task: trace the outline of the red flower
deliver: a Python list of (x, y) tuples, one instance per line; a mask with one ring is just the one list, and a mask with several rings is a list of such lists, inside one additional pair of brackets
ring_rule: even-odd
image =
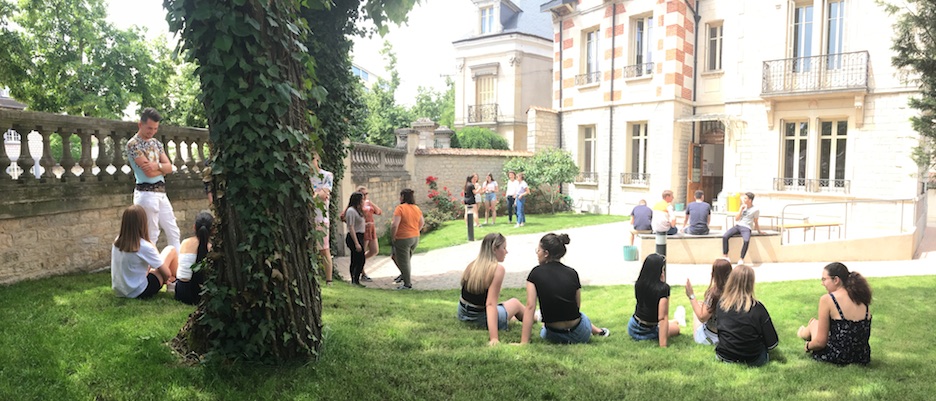
[(429, 175), (426, 179), (426, 183), (427, 185), (432, 183), (436, 181), (439, 178)]

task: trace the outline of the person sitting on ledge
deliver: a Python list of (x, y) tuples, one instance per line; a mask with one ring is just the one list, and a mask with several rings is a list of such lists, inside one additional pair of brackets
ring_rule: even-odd
[(705, 235), (709, 233), (709, 225), (711, 221), (711, 207), (708, 203), (704, 202), (704, 193), (701, 189), (694, 192), (695, 203), (694, 201), (687, 206), (683, 224), (684, 229), (684, 233), (692, 235)]
[(743, 244), (738, 265), (743, 265), (744, 261), (749, 245), (752, 229), (752, 227), (757, 230), (758, 234), (762, 235), (763, 233), (760, 228), (759, 223), (759, 208), (753, 206), (753, 200), (755, 196), (752, 192), (748, 192), (741, 196), (742, 205), (735, 218), (737, 224), (726, 231), (723, 236), (723, 255), (727, 260), (729, 248), (729, 239), (734, 236), (741, 235), (743, 239)]

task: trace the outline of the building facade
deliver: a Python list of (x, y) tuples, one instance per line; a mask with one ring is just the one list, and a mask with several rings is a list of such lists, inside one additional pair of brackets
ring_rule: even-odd
[(527, 149), (527, 112), (531, 106), (551, 107), (550, 97), (552, 82), (552, 31), (550, 15), (540, 11), (540, 0), (472, 0), (477, 7), (477, 11), (473, 18), (477, 21), (474, 33), (469, 37), (454, 42), (456, 62), (455, 85), (455, 129), (472, 126), (489, 128), (504, 137), (513, 150), (523, 151)]
[(572, 152), (582, 172), (569, 191), (574, 200), (594, 211), (626, 215), (641, 198), (655, 203), (664, 189), (674, 190), (677, 203), (689, 202), (695, 190), (702, 189), (710, 201), (720, 193), (754, 192), (762, 210), (778, 214), (785, 205), (807, 202), (839, 202), (868, 199), (909, 199), (921, 194), (919, 169), (911, 159), (911, 150), (920, 140), (907, 119), (916, 112), (907, 106), (907, 99), (918, 91), (909, 78), (891, 66), (892, 18), (872, 0), (809, 0), (805, 1), (681, 0), (554, 0), (540, 6), (552, 15), (554, 31), (554, 77), (552, 109), (556, 111), (560, 146)]

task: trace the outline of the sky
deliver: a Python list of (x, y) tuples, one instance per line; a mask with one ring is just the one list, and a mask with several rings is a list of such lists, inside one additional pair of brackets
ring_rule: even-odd
[[(414, 105), (418, 86), (432, 87), (440, 91), (444, 89), (444, 76), (455, 73), (453, 41), (466, 37), (471, 33), (473, 25), (474, 7), (471, 0), (422, 0), (408, 15), (408, 23), (402, 26), (391, 25), (390, 32), (385, 38), (392, 44), (398, 60), (397, 68), (401, 81), (396, 97), (399, 104)], [(148, 37), (154, 38), (162, 34), (168, 36), (170, 46), (175, 46), (175, 40), (169, 33), (161, 0), (108, 0), (108, 20), (118, 27), (125, 28), (135, 25), (146, 28)], [(384, 69), (385, 63), (379, 53), (384, 39), (375, 34), (374, 38), (356, 38), (353, 54), (354, 63), (384, 78), (389, 78)]]

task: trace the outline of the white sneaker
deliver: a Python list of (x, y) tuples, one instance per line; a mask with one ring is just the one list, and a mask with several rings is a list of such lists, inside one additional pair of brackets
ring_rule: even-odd
[(681, 305), (676, 307), (676, 309), (674, 313), (674, 318), (681, 327), (685, 327), (686, 325), (686, 309)]
[(542, 316), (541, 311), (542, 310), (538, 309), (534, 312), (534, 320), (537, 322), (542, 322)]
[(737, 264), (738, 266), (743, 265), (744, 265), (744, 263), (743, 259), (739, 259)]
[(174, 293), (175, 292), (176, 284), (175, 282), (171, 282), (166, 284), (166, 292), (170, 293)]
[(514, 228), (519, 228), (521, 225), (519, 223), (515, 225)]

